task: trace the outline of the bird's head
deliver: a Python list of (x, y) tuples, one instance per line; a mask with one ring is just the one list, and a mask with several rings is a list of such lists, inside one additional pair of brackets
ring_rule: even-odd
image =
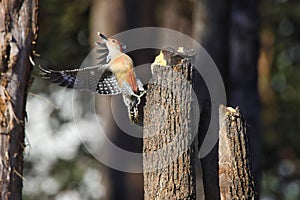
[(124, 52), (126, 48), (126, 46), (124, 44), (117, 40), (112, 38), (108, 38), (104, 35), (102, 33), (98, 33), (99, 37), (103, 38), (102, 39), (105, 43), (109, 51), (113, 51), (117, 50), (121, 52)]

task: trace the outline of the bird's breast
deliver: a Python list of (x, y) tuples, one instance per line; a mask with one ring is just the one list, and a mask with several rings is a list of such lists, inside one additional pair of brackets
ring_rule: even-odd
[(138, 88), (137, 86), (135, 73), (133, 67), (133, 62), (131, 58), (127, 55), (126, 54), (122, 54), (111, 61), (110, 65), (111, 69), (115, 76), (118, 81), (120, 88), (123, 88), (123, 85), (125, 82), (128, 83), (134, 92), (138, 92)]

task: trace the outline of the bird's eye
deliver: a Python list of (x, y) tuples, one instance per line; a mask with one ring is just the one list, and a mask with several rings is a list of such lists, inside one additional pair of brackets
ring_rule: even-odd
[(115, 41), (117, 40), (112, 40), (113, 43), (117, 42)]

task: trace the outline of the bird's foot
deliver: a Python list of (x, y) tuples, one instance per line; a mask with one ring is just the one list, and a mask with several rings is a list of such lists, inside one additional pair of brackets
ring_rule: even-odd
[(141, 101), (141, 97), (146, 93), (146, 90), (142, 91), (141, 92), (139, 95), (135, 94), (131, 94), (134, 96), (138, 99), (137, 105), (138, 104), (139, 105)]

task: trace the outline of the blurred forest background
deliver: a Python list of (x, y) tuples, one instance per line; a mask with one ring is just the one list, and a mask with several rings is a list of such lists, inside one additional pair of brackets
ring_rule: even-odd
[[(96, 129), (95, 121), (91, 120), (91, 113), (85, 111), (84, 104), (90, 100), (72, 95), (73, 91), (53, 85), (35, 75), (35, 80), (31, 88), (27, 105), (28, 122), (26, 127), (27, 143), (24, 171), (24, 199), (55, 199), (59, 200), (72, 199), (119, 199), (126, 196), (130, 199), (142, 199), (142, 177), (137, 175), (126, 175), (125, 173), (109, 170), (88, 153), (81, 140), (92, 143), (96, 138), (84, 137), (79, 139), (73, 119), (73, 112), (79, 113), (80, 121), (77, 125), (78, 129), (92, 128)], [(300, 149), (299, 145), (300, 135), (297, 135), (300, 127), (300, 2), (296, 0), (262, 0), (259, 5), (259, 24), (260, 50), (258, 64), (258, 83), (261, 105), (261, 119), (262, 149), (263, 153), (262, 163), (263, 171), (261, 189), (261, 199), (268, 200), (293, 200), (300, 199)], [(108, 0), (41, 0), (40, 5), (40, 33), (36, 52), (40, 54), (36, 59), (36, 63), (52, 69), (78, 68), (93, 46), (96, 39), (96, 32), (100, 31), (109, 36), (128, 29), (146, 26), (155, 26), (172, 28), (200, 40), (205, 29), (206, 13), (210, 11), (204, 8), (205, 1), (189, 0), (162, 1)], [(133, 56), (136, 64), (151, 62), (154, 56), (141, 55), (137, 53)], [(118, 184), (124, 189), (115, 194), (112, 188), (116, 188)], [(118, 179), (119, 183), (110, 183), (113, 178)], [(215, 6), (225, 5), (227, 1), (220, 5), (217, 0)], [(142, 149), (138, 144), (135, 151)], [(39, 72), (36, 67), (33, 73)], [(106, 97), (102, 101), (110, 101)], [(207, 15), (213, 16), (214, 12)]]

